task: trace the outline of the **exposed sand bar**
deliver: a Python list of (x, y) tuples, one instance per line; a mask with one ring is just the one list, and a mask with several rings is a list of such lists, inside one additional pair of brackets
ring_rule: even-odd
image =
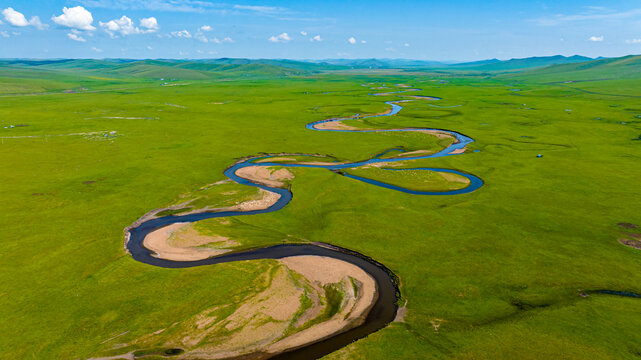
[[(144, 246), (155, 253), (155, 257), (176, 261), (192, 261), (205, 259), (214, 256), (222, 254), (231, 250), (216, 249), (201, 247), (198, 246), (219, 241), (225, 242), (229, 239), (223, 238), (219, 239), (215, 237), (203, 236), (197, 233), (197, 231), (190, 227), (191, 223), (174, 223), (174, 224), (158, 229), (148, 234), (143, 241)], [(180, 235), (182, 235), (180, 241), (182, 246), (171, 242), (172, 239)]]
[(337, 259), (327, 257), (311, 256), (304, 256), (287, 257), (279, 260), (292, 270), (302, 275), (310, 281), (323, 285), (340, 282), (349, 277), (355, 279), (359, 285), (358, 294), (352, 295), (340, 311), (330, 319), (293, 334), (273, 344), (266, 349), (268, 353), (276, 353), (295, 348), (324, 339), (362, 324), (377, 297), (375, 280), (359, 267)]
[(271, 187), (284, 187), (285, 185), (284, 180), (290, 180), (294, 178), (293, 174), (286, 169), (272, 170), (268, 168), (271, 166), (260, 166), (249, 166), (238, 169), (235, 173), (238, 176), (256, 183), (262, 184)]

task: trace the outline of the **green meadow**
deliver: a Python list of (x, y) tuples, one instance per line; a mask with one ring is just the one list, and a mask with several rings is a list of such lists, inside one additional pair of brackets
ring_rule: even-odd
[[(423, 127), (453, 130), (476, 139), (462, 155), (406, 162), (405, 167), (430, 167), (459, 170), (482, 178), (485, 186), (472, 193), (452, 196), (417, 196), (377, 187), (323, 169), (291, 168), (293, 200), (282, 210), (267, 214), (237, 217), (224, 224), (216, 218), (197, 223), (200, 230), (233, 238), (245, 247), (318, 240), (354, 250), (382, 262), (400, 278), (401, 304), (408, 308), (405, 318), (326, 357), (330, 359), (637, 359), (641, 354), (641, 299), (595, 293), (602, 289), (641, 293), (641, 250), (623, 246), (617, 240), (641, 230), (622, 229), (617, 223), (641, 224), (641, 107), (639, 103), (640, 57), (561, 65), (506, 72), (442, 70), (337, 71), (276, 63), (230, 65), (142, 63), (110, 64), (89, 61), (38, 65), (2, 63), (0, 75), (0, 359), (78, 359), (123, 353), (115, 348), (219, 305), (236, 306), (263, 288), (261, 274), (276, 266), (276, 261), (253, 261), (183, 269), (164, 269), (135, 262), (123, 249), (123, 229), (148, 212), (198, 197), (197, 206), (227, 206), (256, 195), (254, 190), (235, 184), (207, 186), (226, 179), (222, 172), (240, 158), (267, 153), (318, 154), (340, 160), (362, 161), (391, 148), (435, 151), (448, 144), (444, 139), (417, 133), (344, 133), (307, 130), (305, 124), (322, 119), (384, 112), (390, 107), (383, 102), (406, 99), (402, 94), (371, 96), (370, 86), (405, 84), (422, 89), (407, 95), (436, 96), (440, 101), (413, 100), (398, 115), (345, 122), (349, 125), (384, 128)], [(422, 179), (419, 171), (389, 174), (372, 168), (346, 172), (412, 188), (446, 190), (463, 186), (432, 172)]]

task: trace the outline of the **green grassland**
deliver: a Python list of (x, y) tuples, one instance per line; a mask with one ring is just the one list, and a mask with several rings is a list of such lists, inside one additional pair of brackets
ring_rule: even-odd
[[(392, 148), (436, 150), (440, 143), (436, 137), (311, 131), (304, 124), (325, 118), (384, 112), (395, 97), (374, 97), (360, 84), (408, 84), (424, 90), (410, 94), (442, 97), (442, 102), (412, 101), (398, 116), (368, 119), (368, 126), (441, 128), (457, 131), (476, 139), (465, 155), (408, 162), (408, 167), (450, 168), (478, 175), (486, 184), (475, 193), (453, 196), (416, 196), (376, 187), (321, 169), (297, 168), (291, 186), (293, 201), (280, 212), (234, 218), (227, 225), (213, 219), (197, 224), (203, 231), (238, 239), (246, 247), (286, 242), (321, 241), (352, 249), (382, 262), (400, 277), (402, 304), (408, 301), (405, 323), (396, 323), (327, 357), (333, 359), (447, 358), (474, 359), (635, 359), (641, 354), (641, 300), (590, 292), (601, 289), (641, 292), (641, 251), (617, 243), (622, 234), (617, 222), (641, 223), (641, 124), (636, 67), (627, 58), (623, 64), (582, 68), (577, 64), (559, 65), (506, 75), (421, 72), (366, 72), (316, 73), (284, 68), (275, 73), (210, 71), (158, 64), (112, 65), (105, 69), (41, 69), (13, 64), (0, 66), (0, 255), (0, 359), (75, 359), (113, 352), (112, 348), (189, 318), (215, 305), (233, 302), (251, 295), (260, 275), (275, 264), (270, 261), (254, 261), (184, 269), (164, 269), (135, 262), (123, 250), (123, 229), (143, 214), (200, 195), (214, 206), (226, 206), (254, 194), (230, 183), (230, 189), (201, 189), (224, 179), (223, 170), (240, 158), (265, 153), (323, 154), (339, 160), (362, 160)], [(174, 78), (181, 86), (160, 86), (160, 73)], [(231, 200), (222, 197), (227, 191), (237, 191)], [(603, 81), (565, 83), (589, 78)], [(429, 106), (460, 106), (450, 109)]]
[(425, 170), (414, 170), (392, 171), (374, 167), (360, 168), (352, 169), (345, 171), (349, 174), (355, 175), (389, 184), (403, 187), (408, 189), (420, 191), (447, 191), (460, 189), (466, 187), (469, 181), (462, 176), (454, 174), (445, 176), (450, 176), (456, 180), (454, 182), (438, 172)]

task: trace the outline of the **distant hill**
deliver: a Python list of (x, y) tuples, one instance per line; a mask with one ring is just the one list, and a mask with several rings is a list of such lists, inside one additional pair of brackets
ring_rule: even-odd
[(433, 70), (456, 73), (479, 73), (490, 76), (554, 79), (562, 72), (569, 81), (593, 78), (597, 76), (607, 76), (617, 78), (637, 78), (641, 69), (641, 56), (628, 56), (620, 58), (602, 58), (594, 59), (578, 55), (567, 57), (559, 55), (552, 56), (504, 60), (493, 59), (453, 64), (431, 61), (404, 59), (341, 59), (309, 60), (223, 58), (215, 59), (184, 60), (170, 59), (141, 60), (125, 59), (59, 59), (41, 60), (19, 59), (0, 59), (0, 69), (4, 76), (10, 76), (12, 71), (36, 70), (57, 72), (65, 76), (96, 76), (118, 78), (140, 78), (190, 80), (200, 80), (241, 77), (255, 77), (260, 78), (290, 76), (296, 76), (327, 71), (354, 69), (411, 69), (412, 71)]
[(404, 68), (414, 68), (418, 67), (422, 68), (441, 67), (448, 66), (443, 62), (433, 61), (402, 59), (377, 59), (373, 58), (371, 59), (337, 59), (311, 60), (309, 61), (319, 64), (324, 64), (341, 66), (356, 69), (381, 69)]
[(556, 56), (536, 57), (532, 57), (506, 60), (502, 61), (497, 59), (486, 60), (468, 63), (461, 63), (450, 65), (450, 67), (457, 68), (464, 68), (468, 70), (489, 71), (499, 71), (525, 69), (537, 67), (541, 67), (559, 64), (576, 63), (584, 62), (594, 60), (594, 59), (587, 57), (576, 55), (568, 57), (557, 55)]
[[(84, 59), (40, 60), (18, 60), (0, 60), (0, 66), (20, 69), (43, 70), (65, 72), (83, 75), (96, 75), (120, 78), (125, 77), (178, 79), (185, 80), (201, 80), (228, 77), (252, 76), (263, 77), (299, 75), (306, 73), (305, 66), (293, 67), (278, 66), (290, 63), (286, 61), (269, 61), (273, 64), (262, 63), (255, 61), (235, 61), (231, 62), (201, 61), (165, 60), (135, 60), (113, 59), (104, 60)], [(312, 64), (309, 68), (323, 68)]]
[(559, 64), (542, 68), (529, 70), (518, 74), (507, 75), (504, 77), (525, 79), (538, 82), (557, 81), (575, 81), (605, 79), (632, 79), (641, 78), (641, 55), (630, 55), (617, 58), (607, 58), (578, 63)]
[(557, 55), (556, 56), (538, 57), (533, 57), (507, 60), (491, 59), (471, 62), (457, 63), (447, 63), (435, 61), (400, 59), (330, 59), (322, 60), (323, 63), (334, 65), (343, 66), (355, 69), (392, 69), (396, 68), (449, 69), (472, 71), (509, 71), (541, 67), (558, 64), (585, 62), (593, 60), (592, 58), (577, 55), (568, 57)]

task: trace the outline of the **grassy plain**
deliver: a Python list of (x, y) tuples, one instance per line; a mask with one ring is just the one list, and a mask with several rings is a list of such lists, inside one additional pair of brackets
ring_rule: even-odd
[[(589, 292), (601, 289), (641, 292), (641, 252), (618, 243), (620, 221), (641, 225), (641, 140), (641, 108), (633, 94), (638, 85), (625, 79), (562, 84), (570, 73), (552, 71), (538, 76), (512, 74), (499, 76), (393, 72), (324, 74), (180, 81), (183, 86), (160, 86), (158, 79), (110, 77), (49, 70), (23, 84), (11, 70), (0, 72), (0, 204), (0, 273), (0, 358), (66, 359), (90, 357), (198, 314), (211, 306), (234, 303), (260, 290), (255, 281), (276, 262), (256, 261), (177, 270), (153, 267), (135, 262), (123, 251), (123, 229), (148, 211), (180, 202), (179, 195), (198, 193), (203, 186), (224, 180), (223, 170), (239, 158), (260, 153), (294, 153), (327, 154), (339, 159), (362, 160), (391, 148), (436, 149), (439, 139), (426, 137), (423, 148), (417, 138), (400, 135), (309, 131), (303, 125), (319, 119), (382, 112), (399, 96), (372, 97), (363, 83), (391, 84), (404, 83), (424, 89), (412, 94), (442, 97), (440, 102), (413, 101), (397, 116), (370, 120), (383, 127), (429, 127), (455, 130), (476, 139), (466, 155), (411, 162), (412, 167), (451, 168), (480, 176), (486, 184), (475, 193), (453, 196), (415, 196), (372, 186), (320, 169), (295, 169), (292, 202), (280, 212), (234, 218), (226, 226), (211, 219), (197, 225), (217, 234), (236, 238), (246, 246), (305, 241), (321, 241), (356, 250), (385, 264), (400, 277), (402, 302), (408, 301), (405, 322), (392, 325), (333, 354), (329, 359), (452, 358), (466, 359), (637, 358), (641, 352), (641, 300)], [(226, 200), (213, 193), (210, 197), (223, 204)], [(238, 186), (239, 196), (252, 196)], [(84, 89), (74, 93), (61, 93), (67, 89)]]

